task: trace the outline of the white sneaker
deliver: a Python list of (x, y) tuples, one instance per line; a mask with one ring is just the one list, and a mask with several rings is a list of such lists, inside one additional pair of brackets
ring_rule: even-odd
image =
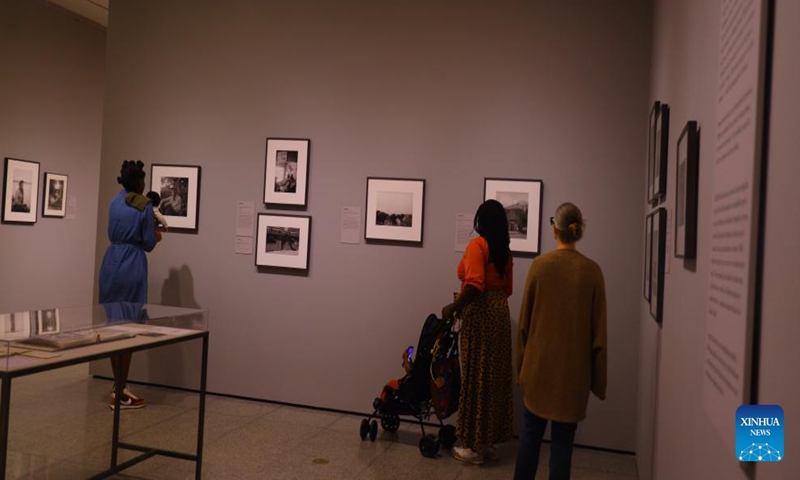
[[(145, 400), (137, 397), (130, 396), (127, 394), (123, 393), (119, 400), (120, 402), (120, 410), (133, 409), (137, 409), (145, 407), (147, 403)], [(109, 402), (109, 406), (113, 411), (115, 408), (115, 397), (112, 393), (112, 397)]]
[[(130, 391), (129, 387), (127, 387), (123, 389), (123, 395), (124, 395), (130, 398), (135, 401), (140, 399), (139, 397), (135, 395)], [(115, 390), (112, 386), (111, 399), (115, 399), (116, 395), (115, 394)]]
[[(132, 409), (139, 409), (145, 407), (147, 404), (146, 400), (133, 394), (128, 387), (123, 389), (123, 394), (120, 399), (120, 406), (121, 410)], [(113, 411), (115, 407), (115, 399), (116, 395), (113, 386), (109, 403), (109, 406)]]
[(452, 451), (454, 458), (460, 461), (476, 465), (481, 465), (485, 462), (482, 454), (465, 447), (453, 447)]

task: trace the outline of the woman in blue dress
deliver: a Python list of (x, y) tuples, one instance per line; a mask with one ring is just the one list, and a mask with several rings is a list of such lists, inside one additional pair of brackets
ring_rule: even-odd
[[(144, 162), (127, 160), (122, 163), (121, 173), (117, 180), (124, 188), (112, 200), (109, 211), (108, 234), (110, 242), (102, 261), (99, 278), (99, 299), (101, 304), (124, 302), (144, 304), (149, 300), (147, 290), (148, 276), (146, 252), (152, 251), (161, 237), (160, 232), (156, 230), (153, 210), (149, 198), (143, 195), (145, 184)], [(123, 355), (118, 369), (112, 358), (112, 367), (115, 379), (123, 392), (120, 401), (121, 409), (143, 408), (147, 401), (132, 394), (126, 385), (131, 359), (131, 353)], [(114, 408), (115, 393), (112, 389), (110, 407)]]

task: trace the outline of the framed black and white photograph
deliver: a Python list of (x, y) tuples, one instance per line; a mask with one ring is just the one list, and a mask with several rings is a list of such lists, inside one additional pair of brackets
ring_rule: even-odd
[(536, 255), (540, 252), (542, 194), (543, 194), (543, 184), (541, 180), (484, 178), (484, 200), (494, 199), (500, 202), (504, 207), (508, 221), (510, 241), (510, 250), (515, 253), (530, 254)]
[(652, 233), (651, 237), (652, 245), (652, 249), (650, 259), (650, 288), (651, 292), (650, 305), (650, 313), (654, 320), (661, 326), (663, 315), (663, 298), (666, 252), (666, 244), (667, 214), (666, 209), (662, 207), (651, 213), (652, 219)]
[(699, 153), (699, 133), (696, 121), (688, 121), (678, 140), (677, 147), (676, 178), (675, 256), (681, 258), (692, 259), (696, 257), (698, 199)]
[(425, 179), (406, 179), (367, 177), (367, 199), (365, 227), (365, 239), (370, 240), (379, 240), (421, 243), (423, 238), (423, 226)]
[(257, 236), (255, 262), (258, 267), (272, 267), (303, 270), (308, 270), (311, 220), (310, 216), (281, 215), (276, 214), (259, 214), (257, 222)]
[(196, 233), (198, 229), (201, 167), (197, 166), (153, 164), (151, 171), (151, 190), (159, 195), (161, 200), (158, 209), (167, 222), (169, 231)]
[(654, 161), (652, 177), (652, 193), (651, 202), (654, 206), (658, 204), (666, 197), (667, 179), (669, 127), (669, 105), (661, 103), (655, 118), (654, 131)]
[(268, 138), (266, 145), (264, 195), (264, 204), (284, 205), (306, 206), (310, 145), (310, 139)]
[(653, 215), (647, 215), (645, 225), (644, 263), (643, 286), (643, 298), (649, 303), (651, 299), (651, 267), (652, 245), (653, 221)]
[(0, 339), (7, 341), (23, 340), (31, 336), (31, 331), (30, 312), (18, 312), (14, 313), (0, 314)]
[(42, 217), (57, 217), (64, 218), (66, 214), (66, 198), (68, 182), (68, 177), (69, 176), (45, 171), (43, 180), (44, 188), (42, 207)]
[(37, 324), (37, 334), (42, 335), (51, 334), (60, 332), (60, 321), (58, 309), (49, 309), (45, 310), (39, 310), (36, 312)]
[(653, 184), (656, 159), (656, 119), (660, 112), (660, 101), (655, 101), (650, 111), (648, 127), (648, 142), (647, 165), (647, 192), (646, 197), (647, 203), (651, 203), (654, 196), (654, 189)]
[(9, 158), (5, 158), (2, 221), (8, 223), (25, 223), (32, 224), (37, 222), (39, 190), (39, 176), (40, 166), (38, 162)]

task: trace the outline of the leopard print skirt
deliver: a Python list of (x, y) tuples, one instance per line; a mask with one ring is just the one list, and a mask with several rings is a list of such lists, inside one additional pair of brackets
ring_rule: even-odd
[(462, 375), (457, 425), (457, 435), (464, 446), (479, 452), (483, 447), (506, 442), (512, 438), (513, 408), (512, 344), (509, 306), (506, 294), (503, 290), (490, 290), (482, 293), (477, 300), (463, 310), (460, 338)]

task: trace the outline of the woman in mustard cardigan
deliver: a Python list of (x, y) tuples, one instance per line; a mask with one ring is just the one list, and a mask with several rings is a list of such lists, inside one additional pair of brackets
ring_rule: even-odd
[(525, 421), (519, 444), (514, 480), (530, 480), (534, 478), (538, 465), (540, 447), (547, 423), (551, 420), (550, 480), (566, 480), (570, 478), (571, 459), (577, 422), (584, 419), (590, 392), (605, 400), (606, 380), (606, 303), (603, 274), (598, 264), (578, 252), (574, 246), (582, 237), (585, 224), (580, 210), (572, 203), (563, 203), (550, 220), (558, 248), (535, 259), (528, 273), (519, 320), (516, 361), (517, 381), (524, 389)]

